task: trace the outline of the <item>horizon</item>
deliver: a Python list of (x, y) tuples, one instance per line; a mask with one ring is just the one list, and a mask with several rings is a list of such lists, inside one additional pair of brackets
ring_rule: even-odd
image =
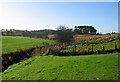
[(11, 2), (7, 3), (0, 3), (1, 4), (0, 7), (0, 29), (9, 29), (28, 30), (34, 30), (51, 29), (56, 30), (59, 25), (64, 25), (69, 27), (70, 28), (74, 28), (74, 26), (84, 26), (82, 25), (92, 26), (100, 33), (105, 33), (118, 32), (118, 3), (116, 2)]

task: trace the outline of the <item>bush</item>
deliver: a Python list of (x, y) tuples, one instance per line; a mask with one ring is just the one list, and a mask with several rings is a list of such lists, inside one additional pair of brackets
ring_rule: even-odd
[(57, 28), (57, 37), (56, 37), (58, 42), (61, 43), (68, 43), (73, 42), (73, 33), (72, 29), (69, 29), (68, 27), (61, 25)]

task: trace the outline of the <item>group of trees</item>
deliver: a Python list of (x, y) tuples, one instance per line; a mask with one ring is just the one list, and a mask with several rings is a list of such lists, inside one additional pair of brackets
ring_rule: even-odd
[(96, 34), (97, 30), (92, 26), (75, 26), (74, 32), (78, 34)]
[(56, 32), (55, 30), (43, 29), (45, 30), (37, 30), (24, 32), (22, 35), (24, 36), (38, 38), (42, 38), (47, 39), (49, 34), (50, 35), (57, 33)]
[(92, 26), (75, 26), (74, 30), (62, 25), (60, 25), (57, 30), (57, 33), (56, 37), (58, 41), (58, 42), (62, 43), (66, 43), (73, 42), (74, 41), (73, 36), (75, 34), (93, 34), (91, 35), (96, 34), (97, 30)]
[(22, 36), (29, 37), (40, 38), (44, 38), (45, 39), (49, 37), (46, 37), (50, 34), (54, 34), (57, 32), (54, 30), (47, 29), (41, 30), (35, 30), (31, 31), (25, 30), (17, 30), (13, 29), (7, 30), (8, 29), (4, 30), (6, 29), (2, 29), (2, 35), (5, 36)]

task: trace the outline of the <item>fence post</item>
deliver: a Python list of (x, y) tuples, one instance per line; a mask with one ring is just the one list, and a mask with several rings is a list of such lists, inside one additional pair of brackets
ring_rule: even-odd
[(94, 47), (92, 42), (92, 44), (92, 51), (93, 53), (93, 49)]
[(103, 45), (103, 51), (105, 51), (105, 47)]
[(117, 45), (115, 41), (115, 49), (117, 49)]
[(88, 48), (88, 55), (90, 52), (90, 48)]
[(76, 52), (76, 47), (77, 47), (75, 43), (73, 47), (73, 52)]

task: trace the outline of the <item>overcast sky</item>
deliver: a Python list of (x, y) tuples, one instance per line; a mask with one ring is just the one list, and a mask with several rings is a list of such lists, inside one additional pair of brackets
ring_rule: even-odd
[(71, 28), (75, 26), (76, 25), (91, 25), (95, 27), (98, 31), (103, 33), (115, 31), (117, 32), (118, 30), (118, 3), (116, 2), (8, 2), (6, 3), (0, 3), (0, 29), (14, 29), (27, 30), (31, 30), (50, 29), (56, 29), (58, 25), (65, 25), (70, 27)]

